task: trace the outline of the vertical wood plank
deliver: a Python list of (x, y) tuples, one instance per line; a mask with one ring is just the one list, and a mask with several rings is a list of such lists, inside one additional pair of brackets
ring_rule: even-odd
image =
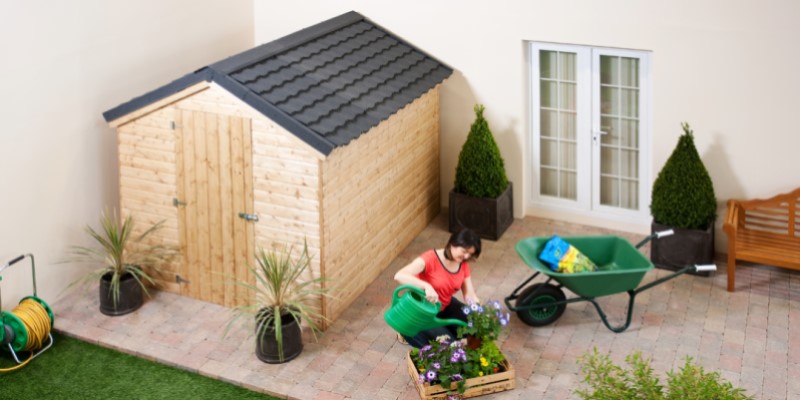
[[(233, 119), (231, 125), (231, 174), (232, 178), (231, 203), (233, 206), (233, 213), (245, 212), (244, 173), (244, 138), (243, 125), (241, 119)], [(246, 266), (251, 260), (247, 259), (246, 230), (247, 221), (240, 218), (236, 217), (233, 224), (233, 236), (232, 241), (234, 265), (234, 274), (238, 280), (244, 280), (247, 275)], [(246, 296), (246, 289), (241, 287), (237, 287), (235, 296), (237, 303), (241, 301), (242, 296)]]
[(206, 130), (206, 148), (208, 160), (207, 168), (208, 186), (208, 221), (207, 230), (209, 234), (209, 266), (204, 280), (208, 282), (209, 290), (207, 301), (217, 304), (223, 304), (224, 294), (222, 285), (224, 270), (222, 247), (223, 238), (221, 230), (222, 226), (221, 221), (223, 210), (221, 203), (220, 183), (221, 177), (219, 147), (219, 140), (223, 133), (219, 131), (218, 122), (219, 115), (204, 112), (204, 118)]
[(183, 140), (184, 197), (182, 201), (186, 203), (184, 207), (184, 219), (186, 246), (185, 255), (186, 260), (182, 268), (182, 276), (190, 282), (183, 284), (182, 293), (195, 298), (199, 296), (198, 283), (191, 278), (197, 268), (198, 258), (196, 245), (197, 241), (197, 229), (195, 216), (197, 212), (197, 184), (195, 162), (195, 135), (193, 114), (189, 111), (180, 110), (181, 115)]
[[(253, 172), (252, 157), (252, 127), (251, 120), (247, 119), (239, 119), (242, 130), (242, 135), (243, 173), (243, 188), (246, 213), (255, 213), (254, 206)], [(254, 279), (250, 278), (247, 269), (247, 265), (254, 262), (255, 246), (254, 240), (255, 234), (254, 222), (247, 222), (244, 240), (245, 256), (244, 262), (237, 266), (236, 274), (238, 278), (253, 283)], [(241, 304), (247, 301), (247, 293), (243, 292), (238, 302)]]
[(231, 277), (235, 276), (234, 271), (235, 262), (233, 244), (233, 228), (235, 213), (232, 201), (232, 186), (231, 143), (231, 122), (236, 120), (225, 116), (220, 116), (218, 128), (219, 162), (219, 179), (220, 183), (219, 194), (221, 209), (220, 221), (221, 225), (221, 244), (222, 258), (220, 266), (221, 279), (220, 283), (222, 290), (222, 300), (221, 304), (229, 307), (235, 305), (235, 292), (237, 285), (228, 282)]
[[(184, 147), (183, 112), (179, 109), (175, 109), (173, 117), (175, 124), (175, 130), (176, 178), (176, 199), (181, 202), (185, 202), (186, 196), (186, 174), (184, 165), (186, 156)], [(180, 269), (177, 271), (178, 275), (186, 277), (186, 265), (188, 264), (187, 253), (187, 246), (186, 207), (179, 204), (177, 208), (178, 218), (178, 242), (181, 259), (179, 261)], [(183, 294), (183, 286), (179, 285), (180, 294)]]
[[(207, 229), (209, 224), (208, 177), (208, 160), (206, 140), (208, 133), (206, 129), (203, 113), (195, 112), (193, 114), (195, 138), (195, 157), (194, 161), (196, 173), (196, 200), (197, 204), (195, 216), (197, 228), (197, 238), (196, 242), (197, 254), (197, 261), (195, 265), (197, 271), (192, 275), (200, 277), (204, 277), (204, 272), (209, 270), (210, 245), (209, 233)], [(206, 299), (210, 298), (210, 282), (206, 279), (200, 279), (201, 281), (196, 283), (199, 287), (199, 295), (201, 299)]]

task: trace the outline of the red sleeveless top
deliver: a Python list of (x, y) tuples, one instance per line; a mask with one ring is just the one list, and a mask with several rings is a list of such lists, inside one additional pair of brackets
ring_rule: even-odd
[(464, 280), (470, 276), (470, 270), (468, 262), (462, 262), (456, 272), (450, 272), (444, 266), (435, 250), (430, 250), (419, 255), (425, 263), (425, 267), (424, 271), (417, 275), (418, 278), (431, 284), (437, 293), (443, 309), (449, 305), (453, 296), (462, 286)]

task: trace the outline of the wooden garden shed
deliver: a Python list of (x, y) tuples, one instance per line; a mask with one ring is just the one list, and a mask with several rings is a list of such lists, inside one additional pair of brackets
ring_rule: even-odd
[(324, 315), (333, 322), (440, 211), (439, 168), (439, 84), (452, 73), (452, 69), (357, 13), (350, 12), (205, 67), (105, 112), (103, 117), (118, 133), (120, 204), (122, 215), (133, 214), (142, 227), (166, 219), (158, 240), (180, 246), (182, 256), (164, 276), (164, 290), (231, 307), (245, 302), (250, 294), (226, 280), (225, 275), (246, 279), (257, 249), (308, 242), (315, 275), (325, 277), (333, 297), (318, 300)]

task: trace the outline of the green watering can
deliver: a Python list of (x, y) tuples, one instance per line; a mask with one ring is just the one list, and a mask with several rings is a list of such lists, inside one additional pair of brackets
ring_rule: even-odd
[[(449, 325), (466, 326), (466, 322), (456, 319), (440, 319), (436, 317), (441, 307), (440, 302), (432, 303), (426, 300), (424, 291), (414, 286), (408, 285), (400, 285), (394, 291), (392, 305), (384, 314), (384, 318), (387, 324), (400, 334), (411, 337), (422, 331)], [(405, 294), (401, 296), (400, 291), (407, 290)]]

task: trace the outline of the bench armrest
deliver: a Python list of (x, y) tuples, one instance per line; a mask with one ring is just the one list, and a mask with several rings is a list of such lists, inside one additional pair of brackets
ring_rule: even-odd
[(744, 211), (740, 202), (736, 200), (729, 200), (727, 206), (727, 211), (725, 220), (723, 224), (723, 229), (729, 237), (729, 240), (733, 240), (739, 227), (739, 225), (742, 220), (740, 217), (740, 213), (744, 212)]

